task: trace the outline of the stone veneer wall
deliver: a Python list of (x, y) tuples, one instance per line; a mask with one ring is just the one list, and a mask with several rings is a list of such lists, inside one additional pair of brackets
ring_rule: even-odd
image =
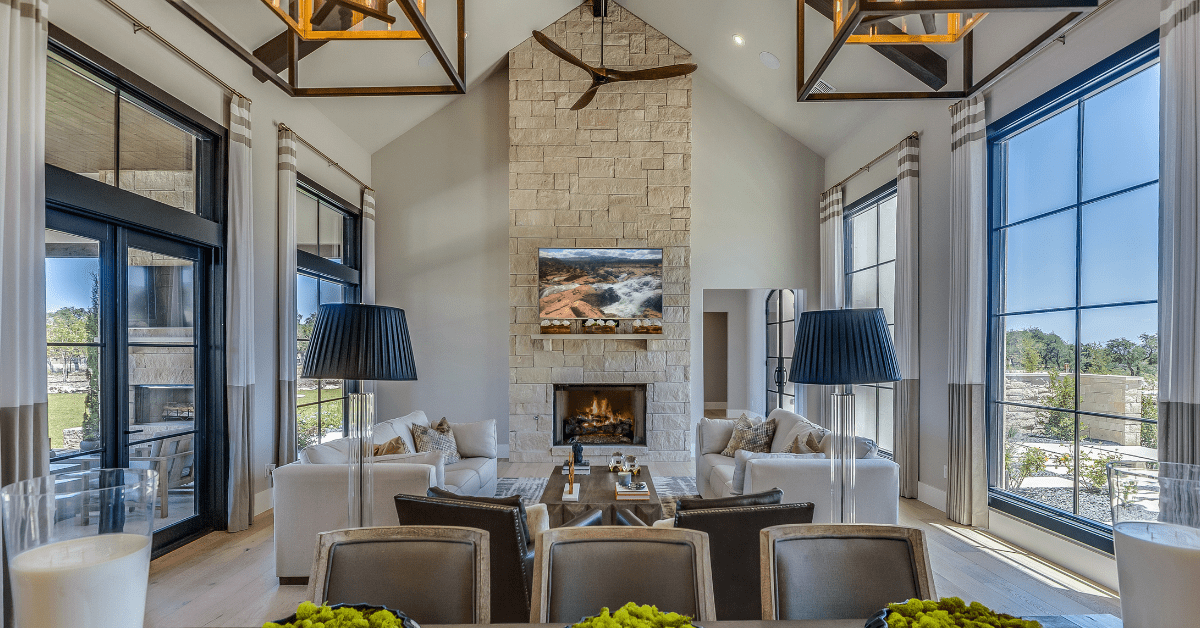
[[(691, 458), (689, 293), (690, 271), (691, 77), (604, 85), (588, 107), (578, 112), (569, 109), (591, 83), (584, 71), (557, 58), (530, 38), (509, 52), (510, 190), (510, 460), (517, 462), (551, 461), (566, 457), (569, 447), (552, 447), (554, 383), (647, 383), (647, 447), (617, 447), (651, 461), (683, 461)], [(645, 340), (555, 339), (544, 342), (530, 337), (538, 332), (537, 255), (538, 247), (593, 247), (660, 248), (664, 249), (663, 336)], [(605, 67), (628, 70), (690, 61), (690, 53), (616, 3), (609, 3), (610, 15), (605, 26)], [(600, 22), (592, 18), (590, 1), (584, 3), (541, 31), (592, 66), (600, 65)], [(614, 446), (585, 447), (588, 455), (610, 454)]]

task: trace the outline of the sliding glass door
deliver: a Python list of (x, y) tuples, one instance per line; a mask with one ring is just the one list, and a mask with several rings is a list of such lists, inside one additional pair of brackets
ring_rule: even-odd
[(790, 370), (795, 340), (796, 302), (795, 290), (781, 289), (770, 291), (766, 301), (767, 370), (767, 384), (766, 413), (778, 407), (793, 413), (797, 411), (796, 399), (797, 385), (787, 381)]
[(104, 467), (152, 468), (160, 473), (155, 542), (157, 550), (207, 527), (220, 515), (221, 486), (212, 475), (208, 461), (220, 455), (221, 441), (211, 437), (218, 413), (210, 397), (199, 393), (224, 384), (212, 379), (209, 307), (212, 292), (211, 249), (63, 212), (48, 209), (46, 242), (48, 357), (52, 470), (57, 472)]

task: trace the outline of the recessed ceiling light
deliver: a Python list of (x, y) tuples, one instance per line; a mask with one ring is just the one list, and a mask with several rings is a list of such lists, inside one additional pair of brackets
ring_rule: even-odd
[(739, 34), (733, 34), (733, 41), (736, 45), (740, 47), (745, 45), (745, 41), (744, 37)]
[(433, 51), (427, 51), (419, 58), (418, 63), (418, 67), (429, 67), (433, 66), (437, 63), (436, 58), (432, 52)]
[(765, 67), (774, 70), (778, 69), (781, 65), (780, 59), (773, 54), (767, 51), (764, 51), (759, 54), (760, 60)]

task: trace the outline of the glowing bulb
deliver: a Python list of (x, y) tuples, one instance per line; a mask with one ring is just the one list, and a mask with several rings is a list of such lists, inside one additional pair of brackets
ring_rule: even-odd
[(733, 37), (733, 41), (736, 45), (740, 47), (745, 45), (745, 41), (744, 37), (739, 34), (735, 34)]

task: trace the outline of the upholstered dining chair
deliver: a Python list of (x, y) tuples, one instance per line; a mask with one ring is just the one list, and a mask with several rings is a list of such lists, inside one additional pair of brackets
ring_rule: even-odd
[(629, 602), (655, 605), (662, 611), (689, 615), (699, 622), (716, 620), (708, 535), (694, 530), (662, 528), (602, 526), (596, 527), (550, 529), (537, 537), (532, 606), (529, 621), (533, 623), (573, 623), (606, 607), (614, 610)]
[[(524, 623), (529, 619), (534, 559), (534, 534), (530, 529), (533, 516), (527, 513), (520, 497), (496, 498), (459, 496), (440, 489), (431, 488), (427, 496), (399, 494), (394, 497), (399, 525), (448, 526), (465, 525), (489, 532), (491, 587), (491, 620), (497, 623)], [(600, 525), (602, 514), (599, 510), (592, 509), (563, 526)]]
[(316, 555), (309, 581), (308, 599), (316, 603), (358, 603), (379, 605), (402, 611), (420, 624), (465, 624), (490, 623), (489, 533), (475, 528), (440, 526), (394, 526), (336, 530), (318, 534)]
[(773, 526), (760, 531), (762, 620), (864, 619), (890, 603), (914, 598), (931, 599), (935, 597), (932, 573), (923, 531), (914, 528), (877, 524), (810, 524)]

